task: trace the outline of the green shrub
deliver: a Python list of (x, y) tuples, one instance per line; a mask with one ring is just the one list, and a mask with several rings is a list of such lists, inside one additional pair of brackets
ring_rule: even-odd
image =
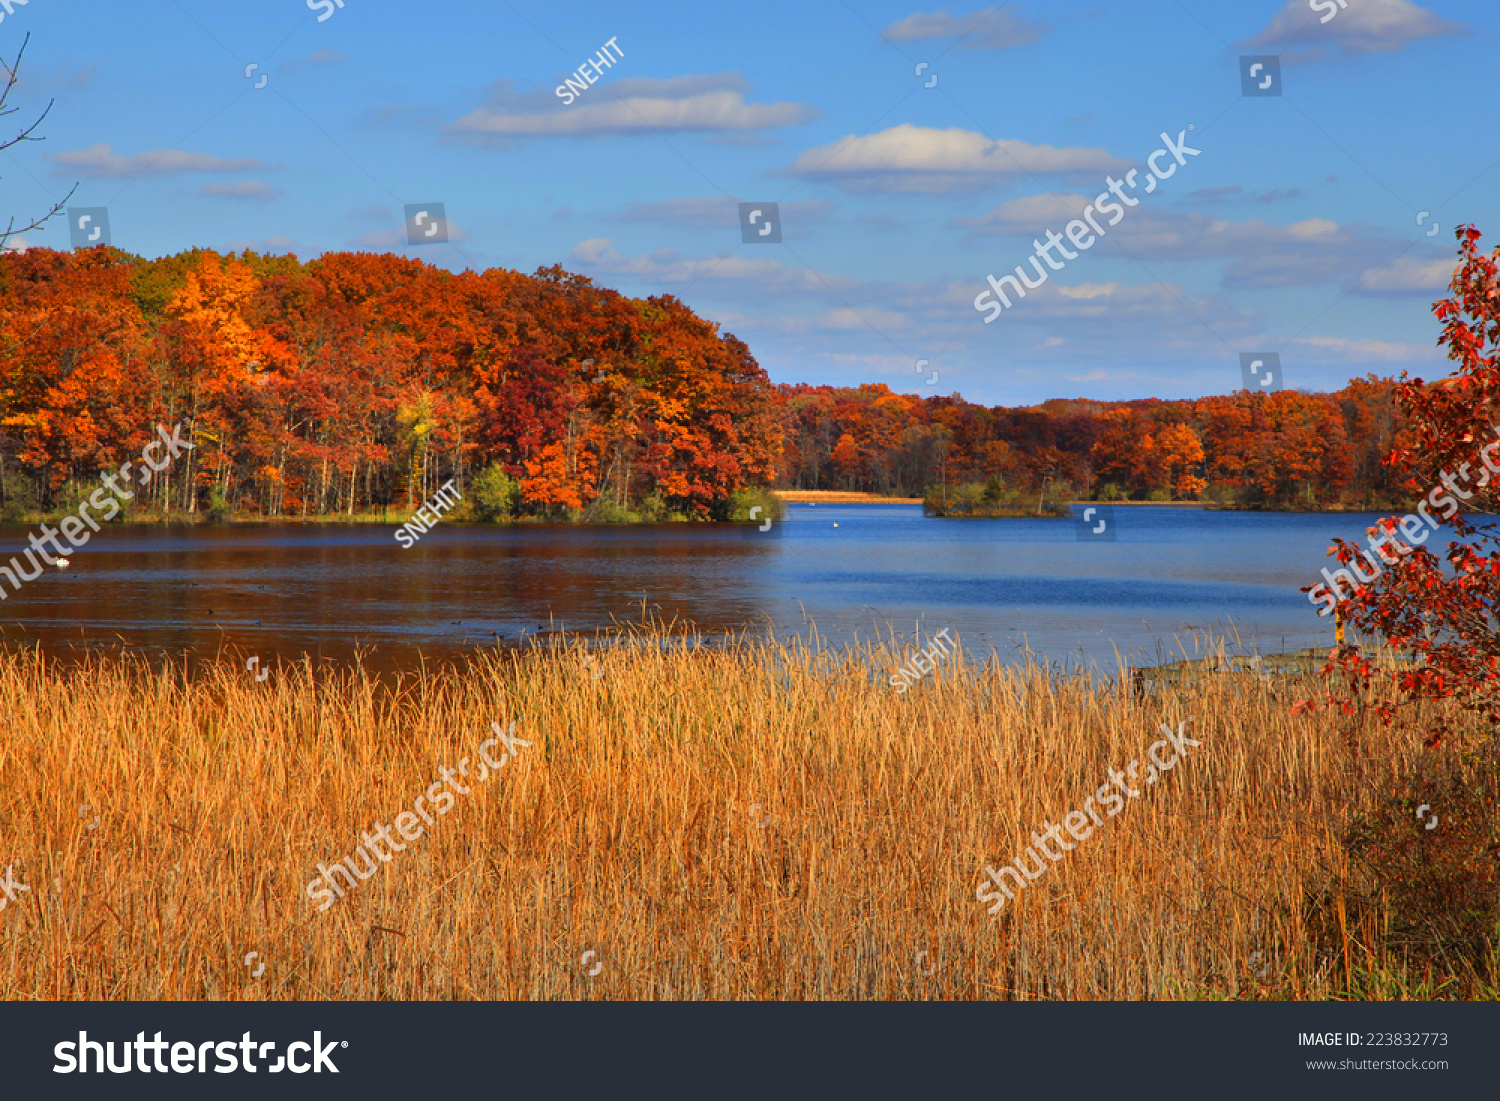
[(1206, 487), (1202, 494), (1202, 500), (1206, 503), (1211, 503), (1219, 505), (1229, 505), (1237, 502), (1237, 494), (1233, 488), (1223, 483), (1215, 482)]
[(666, 501), (659, 493), (653, 492), (641, 501), (637, 507), (642, 522), (649, 523), (665, 522), (669, 517), (669, 510)]
[(210, 491), (207, 512), (208, 519), (212, 522), (226, 522), (231, 518), (232, 510), (224, 495), (222, 487), (215, 484)]
[(1071, 490), (1067, 483), (1053, 482), (1048, 484), (1044, 497), (1039, 501), (1037, 488), (1008, 488), (992, 476), (987, 482), (928, 487), (924, 496), (923, 505), (925, 515), (943, 517), (990, 517), (1043, 515), (1058, 517), (1071, 516), (1071, 510), (1065, 502)]
[(18, 473), (6, 474), (4, 481), (4, 492), (0, 499), (0, 521), (9, 522), (21, 522), (31, 513), (36, 511), (37, 503), (34, 492), (34, 478)]
[(597, 522), (608, 523), (640, 523), (642, 518), (636, 511), (616, 505), (611, 499), (599, 499), (591, 509), (592, 519)]
[(484, 522), (508, 522), (514, 518), (518, 502), (519, 492), (519, 483), (507, 474), (499, 463), (494, 463), (481, 472), (469, 485), (466, 500), (469, 505), (469, 514), (476, 520)]
[[(785, 507), (780, 497), (770, 490), (759, 487), (747, 487), (734, 491), (729, 497), (725, 506), (725, 519), (743, 522), (762, 521), (766, 519), (780, 521), (785, 518)], [(749, 510), (758, 507), (762, 510), (752, 517)]]
[(76, 513), (81, 503), (85, 501), (89, 493), (98, 487), (99, 482), (85, 483), (70, 479), (54, 492), (51, 503), (51, 509), (65, 513)]
[(978, 483), (967, 483), (949, 487), (946, 495), (950, 511), (972, 512), (983, 501), (983, 489)]

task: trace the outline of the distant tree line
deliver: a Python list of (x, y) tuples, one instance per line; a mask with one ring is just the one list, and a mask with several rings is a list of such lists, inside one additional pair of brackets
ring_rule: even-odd
[(743, 517), (753, 503), (775, 508), (764, 488), (849, 490), (937, 499), (970, 510), (1052, 509), (1067, 499), (1208, 500), (1252, 507), (1377, 506), (1400, 501), (1398, 474), (1380, 465), (1404, 423), (1392, 399), (1394, 381), (1369, 377), (1330, 394), (1246, 392), (1182, 401), (1056, 399), (1034, 407), (985, 407), (952, 397), (901, 396), (886, 387), (772, 386), (745, 344), (669, 296), (632, 299), (555, 266), (529, 275), (501, 269), (457, 274), (393, 254), (331, 253), (304, 264), (295, 257), (197, 250), (151, 261), (103, 246), (69, 253), (37, 248), (0, 254), (0, 511), (9, 516), (67, 508), (152, 436), (158, 423), (188, 425), (196, 447), (132, 506), (162, 513), (278, 517), (355, 515), (390, 507), (413, 508), (450, 478), (475, 487), (468, 506), (475, 518), (609, 520)]
[(845, 388), (799, 384), (777, 386), (783, 434), (780, 488), (858, 491), (919, 497), (935, 486), (967, 487), (966, 494), (994, 507), (1069, 498), (1154, 501), (1201, 500), (1251, 507), (1375, 506), (1401, 499), (1400, 476), (1381, 464), (1405, 421), (1392, 399), (1396, 381), (1370, 377), (1330, 394), (1246, 391), (1183, 401), (1149, 399), (1115, 402), (1057, 398), (1034, 407), (984, 407), (959, 398), (898, 395), (882, 384)]

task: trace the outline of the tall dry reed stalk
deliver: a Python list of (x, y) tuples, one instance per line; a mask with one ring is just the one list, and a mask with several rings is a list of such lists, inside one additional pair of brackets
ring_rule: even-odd
[[(902, 655), (882, 645), (834, 656), (768, 642), (661, 648), (642, 639), (590, 651), (576, 640), (386, 685), (358, 669), (331, 676), (289, 666), (261, 683), (229, 661), (190, 677), (115, 657), (63, 668), (29, 653), (0, 655), (0, 862), (31, 888), (0, 914), (0, 999), (1127, 999), (1226, 996), (1321, 997), (1346, 986), (1343, 963), (1310, 932), (1307, 903), (1340, 870), (1339, 830), (1367, 787), (1337, 718), (1287, 713), (1313, 683), (1226, 674), (1140, 700), (1115, 681), (954, 657), (901, 697), (886, 682)], [(1048, 819), (1056, 822), (1159, 736), (1159, 725), (1188, 720), (1202, 746), (993, 917), (975, 897), (986, 866), (1011, 860)], [(349, 855), (378, 820), (386, 823), (510, 719), (532, 744), (343, 899), (321, 914), (304, 891), (317, 866)], [(1364, 736), (1373, 760), (1395, 761), (1417, 751), (1416, 738), (1371, 727)], [(267, 967), (257, 979), (242, 961), (252, 950)]]

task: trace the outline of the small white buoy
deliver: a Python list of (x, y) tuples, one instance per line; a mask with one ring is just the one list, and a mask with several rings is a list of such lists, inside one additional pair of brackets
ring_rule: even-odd
[(836, 522), (834, 522), (832, 526), (836, 528), (840, 525)]
[(59, 558), (57, 561), (58, 568), (63, 569), (68, 568), (70, 561), (66, 558)]

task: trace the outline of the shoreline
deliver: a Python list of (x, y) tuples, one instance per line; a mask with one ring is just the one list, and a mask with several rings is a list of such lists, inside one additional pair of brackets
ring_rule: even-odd
[(890, 504), (922, 504), (922, 497), (898, 497), (856, 492), (801, 490), (771, 490), (775, 495), (787, 504), (817, 504), (830, 503), (834, 504), (855, 503)]
[[(164, 515), (158, 513), (118, 518), (105, 522), (104, 526), (138, 524), (208, 526), (263, 525), (385, 525), (399, 528), (416, 515), (416, 511), (394, 510), (385, 514), (371, 514), (267, 517), (254, 515), (212, 519), (204, 513)], [(1153, 507), (1195, 509), (1206, 511), (1337, 515), (1349, 513), (1398, 514), (1409, 506), (1327, 506), (1316, 508), (1276, 508), (1215, 503), (1203, 501), (1173, 501), (1169, 502), (1076, 500), (1065, 502), (1068, 506)], [(854, 492), (789, 490), (772, 492), (786, 505), (895, 504), (923, 505), (923, 497), (893, 497)], [(623, 526), (621, 521), (574, 521), (527, 516), (500, 522), (455, 518), (443, 522), (447, 524), (504, 527), (538, 524), (581, 527)], [(0, 531), (7, 527), (32, 528), (40, 524), (58, 524), (73, 512), (61, 511), (0, 520)], [(683, 520), (639, 521), (635, 523), (744, 524), (744, 520)], [(1036, 515), (1035, 509), (1026, 508), (1000, 518), (1023, 518)]]

